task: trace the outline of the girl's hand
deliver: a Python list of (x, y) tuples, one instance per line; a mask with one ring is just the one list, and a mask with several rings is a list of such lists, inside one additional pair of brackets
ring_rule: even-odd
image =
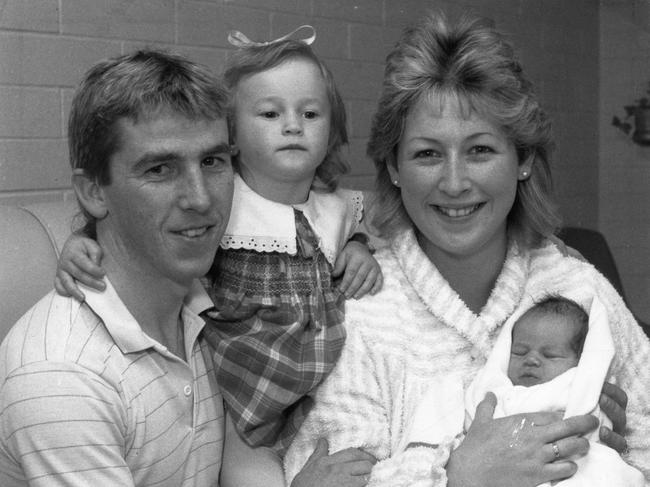
[(303, 468), (296, 476), (292, 482), (290, 487), (364, 487), (367, 483), (373, 466), (376, 461), (373, 456), (359, 449), (350, 448), (328, 455), (328, 441), (322, 438), (318, 442), (314, 451)]
[(106, 289), (103, 280), (105, 272), (99, 265), (103, 254), (100, 246), (93, 240), (73, 233), (66, 241), (59, 258), (54, 285), (57, 292), (63, 296), (71, 296), (80, 301), (86, 298), (77, 286), (75, 280), (100, 291)]
[(627, 443), (624, 436), (626, 425), (626, 417), (627, 395), (622, 389), (615, 385), (606, 382), (603, 386), (599, 404), (603, 413), (612, 421), (612, 429), (602, 426), (599, 431), (599, 439), (606, 445), (620, 453), (626, 452), (627, 448)]
[(343, 274), (342, 280), (339, 286), (340, 290), (348, 299), (352, 297), (357, 299), (369, 292), (374, 295), (381, 287), (383, 283), (383, 277), (379, 265), (370, 252), (369, 248), (362, 243), (350, 240), (346, 244), (340, 253), (335, 263), (332, 275), (337, 277)]
[(496, 397), (490, 392), (479, 405), (473, 422), (460, 446), (452, 452), (446, 467), (449, 487), (532, 487), (550, 481), (570, 478), (577, 470), (577, 465), (569, 457), (586, 455), (590, 442), (581, 436), (596, 428), (598, 421), (592, 415), (576, 416), (562, 421), (560, 413), (538, 413), (520, 414), (493, 420)]

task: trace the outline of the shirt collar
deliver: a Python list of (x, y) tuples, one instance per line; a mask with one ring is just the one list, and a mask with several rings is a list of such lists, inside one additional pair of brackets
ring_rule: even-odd
[[(101, 319), (112, 338), (123, 353), (129, 353), (141, 351), (150, 348), (165, 348), (158, 342), (145, 333), (118, 295), (115, 289), (108, 278), (105, 278), (106, 290), (100, 291), (87, 287), (79, 282), (79, 286), (83, 291), (86, 297), (86, 303)], [(185, 325), (184, 330), (185, 343), (193, 343), (205, 323), (198, 315), (202, 312), (214, 306), (199, 280), (194, 280), (184, 301), (183, 308), (181, 314)]]
[(261, 252), (278, 252), (296, 255), (297, 251), (294, 209), (301, 211), (307, 220), (319, 243), (319, 247), (332, 266), (338, 254), (352, 234), (356, 231), (363, 214), (363, 195), (358, 191), (339, 189), (331, 193), (310, 191), (307, 201), (301, 204), (289, 205), (268, 200), (253, 190), (237, 173), (234, 179), (234, 190), (232, 210), (228, 224), (220, 244), (223, 249), (246, 249)]

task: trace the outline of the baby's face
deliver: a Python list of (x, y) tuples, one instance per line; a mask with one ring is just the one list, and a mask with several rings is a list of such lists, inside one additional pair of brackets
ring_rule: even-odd
[(530, 386), (546, 382), (577, 365), (579, 358), (575, 351), (571, 348), (570, 342), (577, 332), (579, 326), (571, 318), (560, 315), (533, 310), (524, 314), (513, 327), (512, 345), (508, 372), (508, 376), (514, 385)]

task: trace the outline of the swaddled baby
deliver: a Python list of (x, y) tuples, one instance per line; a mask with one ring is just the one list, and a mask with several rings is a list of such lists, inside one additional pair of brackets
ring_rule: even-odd
[[(604, 426), (611, 426), (609, 419), (601, 413), (597, 402), (615, 351), (604, 306), (594, 298), (587, 314), (581, 305), (565, 297), (551, 296), (537, 301), (533, 306), (516, 311), (504, 324), (484, 367), (479, 371), (465, 392), (455, 382), (428, 388), (423, 392), (410, 422), (404, 444), (421, 442), (436, 445), (448, 443), (469, 428), (478, 405), (488, 392), (493, 392), (498, 399), (493, 416), (497, 418), (522, 413), (542, 411), (562, 411), (565, 418), (585, 414), (594, 414)], [(599, 443), (597, 429), (586, 437), (590, 443), (589, 453), (581, 458), (572, 459), (579, 467), (574, 477), (555, 483), (559, 487), (644, 487), (644, 479), (642, 473), (625, 462), (616, 451)], [(551, 443), (557, 461), (566, 461), (561, 452), (561, 444)]]
[[(613, 356), (613, 345), (604, 307), (594, 298), (588, 315), (579, 304), (565, 297), (551, 296), (543, 299), (511, 321), (511, 331), (506, 323), (486, 365), (476, 376), (465, 396), (466, 428), (473, 417), (477, 405), (489, 390), (498, 398), (494, 418), (533, 411), (564, 411), (564, 417), (590, 413), (598, 417), (602, 424), (611, 425), (610, 420), (599, 411), (598, 398)], [(644, 485), (643, 474), (624, 462), (617, 452), (598, 442), (597, 430), (589, 435), (590, 449), (586, 456), (576, 459), (578, 470), (575, 476), (555, 484), (564, 487), (632, 487)], [(560, 448), (556, 442), (551, 445), (556, 457), (562, 460)]]

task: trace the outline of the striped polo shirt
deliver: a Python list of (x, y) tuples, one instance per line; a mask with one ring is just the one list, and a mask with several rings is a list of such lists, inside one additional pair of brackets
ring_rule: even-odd
[(85, 288), (86, 304), (50, 292), (20, 319), (0, 345), (0, 485), (4, 487), (67, 485), (100, 486), (217, 486), (220, 472), (224, 430), (224, 414), (222, 398), (214, 377), (210, 349), (199, 334), (205, 324), (197, 314), (213, 305), (197, 280), (182, 310), (187, 363), (143, 332), (108, 281), (104, 293)]

